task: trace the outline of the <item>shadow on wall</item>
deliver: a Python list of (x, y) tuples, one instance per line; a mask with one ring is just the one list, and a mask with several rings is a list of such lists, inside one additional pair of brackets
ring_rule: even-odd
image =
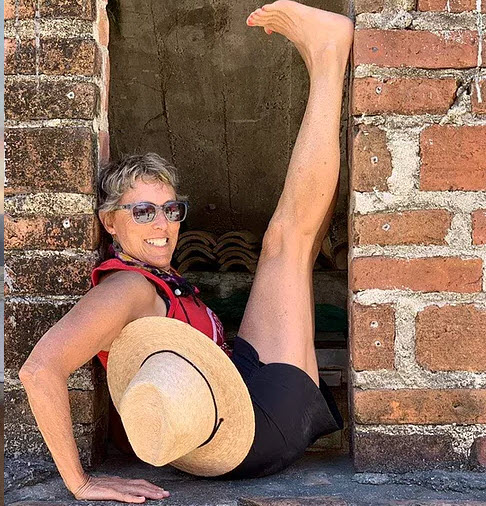
[[(155, 151), (173, 163), (180, 171), (182, 193), (190, 196), (191, 212), (185, 225), (190, 230), (203, 230), (220, 235), (230, 231), (249, 230), (261, 238), (280, 196), (291, 152), (302, 120), (308, 93), (308, 75), (302, 59), (293, 45), (278, 34), (268, 36), (260, 29), (249, 28), (244, 21), (256, 5), (254, 0), (205, 2), (170, 0), (149, 3), (136, 0), (110, 0), (110, 103), (109, 115), (111, 155), (115, 158), (122, 153)], [(347, 205), (346, 201), (347, 173), (343, 127), (341, 197), (337, 206), (344, 211), (335, 217), (346, 237)], [(348, 0), (304, 0), (304, 4), (347, 14)]]

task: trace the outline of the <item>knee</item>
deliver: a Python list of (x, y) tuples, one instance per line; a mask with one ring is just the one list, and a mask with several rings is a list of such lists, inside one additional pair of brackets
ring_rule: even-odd
[(283, 225), (272, 220), (266, 230), (262, 242), (262, 247), (261, 256), (270, 257), (278, 256), (279, 252), (282, 250), (284, 241), (284, 229)]
[(266, 257), (275, 257), (283, 254), (295, 252), (301, 255), (306, 252), (312, 252), (315, 233), (306, 230), (305, 227), (301, 227), (294, 221), (277, 219), (274, 217), (270, 222), (263, 238), (262, 245), (262, 255)]

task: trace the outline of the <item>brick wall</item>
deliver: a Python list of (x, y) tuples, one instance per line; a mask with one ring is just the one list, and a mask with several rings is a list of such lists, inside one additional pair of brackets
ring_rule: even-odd
[[(107, 96), (108, 74), (108, 26), (104, 0), (5, 0), (5, 17), (6, 202), (5, 235), (6, 265), (5, 351), (6, 455), (46, 458), (48, 453), (27, 404), (25, 393), (18, 380), (18, 370), (39, 338), (58, 320), (89, 287), (89, 273), (96, 259), (98, 230), (93, 211), (96, 166), (108, 153)], [(69, 379), (70, 397), (75, 433), (84, 463), (90, 466), (100, 459), (104, 446), (101, 442), (105, 436), (107, 394), (102, 372), (97, 363), (88, 363)]]
[[(354, 117), (349, 133), (352, 156), (350, 191), (350, 239), (349, 304), (351, 375), (352, 444), (355, 465), (358, 471), (402, 471), (432, 468), (486, 468), (486, 306), (484, 268), (486, 257), (486, 78), (483, 21), (473, 0), (406, 0), (356, 0), (357, 20), (353, 59), (352, 113)], [(479, 10), (486, 13), (486, 1)]]

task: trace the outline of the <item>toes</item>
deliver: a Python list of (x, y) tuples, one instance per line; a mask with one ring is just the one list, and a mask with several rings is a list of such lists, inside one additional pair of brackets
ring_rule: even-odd
[(255, 21), (254, 13), (253, 13), (249, 15), (246, 21), (247, 25), (251, 26), (255, 26), (258, 24)]
[(247, 24), (251, 26), (259, 26), (263, 25), (263, 16), (261, 15), (265, 13), (261, 9), (257, 9), (257, 10), (253, 12), (248, 16), (247, 20)]
[(263, 18), (265, 14), (263, 10), (260, 8), (259, 8), (251, 14), (251, 17), (255, 20), (257, 21), (262, 19)]
[(274, 32), (271, 29), (264, 27), (264, 30), (267, 35), (270, 35)]

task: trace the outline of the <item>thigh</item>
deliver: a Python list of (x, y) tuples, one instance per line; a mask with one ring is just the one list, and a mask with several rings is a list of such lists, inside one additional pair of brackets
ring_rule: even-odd
[(263, 363), (280, 362), (292, 364), (304, 370), (318, 383), (317, 366), (314, 347), (314, 329), (312, 275), (313, 262), (312, 258), (313, 238), (293, 234), (290, 228), (277, 233), (271, 231), (266, 234), (249, 298), (238, 334), (255, 347)]

